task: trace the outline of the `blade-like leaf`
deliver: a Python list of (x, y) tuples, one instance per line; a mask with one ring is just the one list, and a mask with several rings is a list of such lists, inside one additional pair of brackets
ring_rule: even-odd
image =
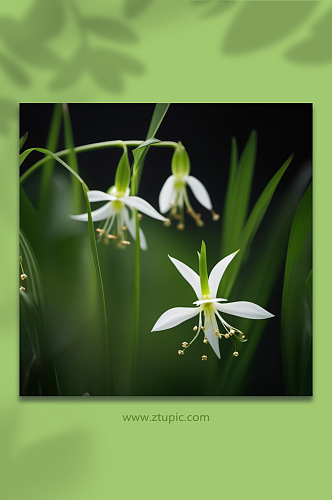
[(235, 196), (236, 182), (236, 177), (238, 162), (238, 152), (236, 140), (233, 136), (231, 147), (231, 157), (229, 177), (227, 187), (225, 198), (225, 203), (223, 212), (223, 216), (221, 248), (221, 255), (224, 256), (230, 254), (232, 251), (232, 235), (233, 219), (232, 215), (236, 200)]
[(235, 281), (241, 265), (243, 258), (251, 243), (256, 233), (267, 210), (274, 193), (281, 179), (292, 160), (293, 156), (292, 154), (274, 176), (267, 185), (255, 205), (251, 213), (239, 238), (238, 243), (239, 247), (241, 250), (235, 260), (232, 269), (232, 274), (228, 276), (228, 278), (222, 282), (222, 286), (223, 294), (228, 297)]
[(148, 151), (150, 146), (153, 144), (160, 142), (160, 140), (153, 137), (148, 139), (132, 151), (134, 158), (133, 174), (137, 175), (140, 167), (141, 167), (143, 163)]
[(237, 155), (236, 144), (233, 140), (232, 148), (231, 165), (229, 183), (226, 197), (227, 203), (224, 216), (225, 232), (222, 239), (223, 245), (223, 256), (235, 250), (230, 249), (239, 248), (239, 239), (247, 217), (256, 157), (257, 139), (256, 131), (252, 131), (236, 167), (236, 159)]
[[(57, 148), (60, 133), (62, 117), (62, 113), (61, 104), (57, 103), (54, 106), (50, 127), (46, 144), (46, 149), (55, 152)], [(55, 163), (53, 158), (51, 161), (47, 162), (47, 166), (43, 169), (41, 177), (40, 189), (39, 194), (39, 208), (41, 212), (45, 211), (45, 208), (47, 204), (49, 197), (51, 179)]]
[(312, 267), (312, 185), (310, 184), (300, 203), (294, 219), (289, 240), (285, 270), (282, 304), (281, 341), (286, 388), (288, 395), (299, 395), (304, 378), (311, 347), (311, 339), (305, 324), (306, 314), (305, 308), (307, 291), (306, 282), (309, 273)]
[[(65, 139), (65, 147), (70, 151), (68, 155), (68, 163), (77, 174), (79, 171), (77, 156), (74, 147), (75, 147), (69, 111), (67, 104), (63, 104), (64, 133)], [(75, 182), (73, 182), (72, 187), (72, 195), (73, 209), (73, 213), (77, 213), (80, 212), (81, 205), (80, 200), (80, 195), (81, 193), (79, 185)]]
[(147, 138), (152, 137), (155, 135), (161, 124), (170, 105), (169, 103), (157, 103), (155, 107), (154, 111), (148, 131), (147, 136)]
[[(155, 106), (154, 112), (151, 120), (146, 139), (153, 138), (156, 134), (167, 111), (170, 105), (169, 103), (157, 103)], [(142, 162), (140, 171), (138, 172), (137, 183), (137, 191), (138, 191), (143, 169), (144, 161)], [(147, 151), (146, 149), (145, 156), (146, 155)], [(143, 144), (140, 146), (143, 146), (144, 142)]]
[(20, 151), (23, 147), (25, 143), (28, 136), (28, 132), (27, 132), (20, 138), (19, 143), (19, 149)]
[[(91, 213), (91, 206), (88, 197), (88, 188), (80, 176), (65, 162), (49, 150), (42, 148), (32, 148), (23, 152), (20, 156), (20, 165), (31, 152), (36, 151), (49, 155), (63, 166), (81, 183), (87, 206), (88, 220), (88, 227), (90, 243), (91, 248), (101, 297), (104, 317), (106, 354), (106, 364), (107, 374), (108, 392), (115, 393), (116, 389), (113, 380), (111, 380), (109, 364), (108, 360), (109, 356), (108, 335), (108, 326), (106, 306), (103, 284), (99, 261), (96, 243), (94, 228)], [(110, 386), (110, 382), (112, 382), (111, 388)]]

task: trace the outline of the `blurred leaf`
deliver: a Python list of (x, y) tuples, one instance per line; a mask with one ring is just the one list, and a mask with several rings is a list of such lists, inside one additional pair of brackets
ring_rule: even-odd
[(313, 284), (312, 281), (312, 269), (307, 277), (306, 284), (306, 291), (305, 314), (305, 328), (307, 332), (308, 336), (309, 347), (307, 361), (305, 368), (304, 376), (301, 385), (299, 395), (304, 396), (312, 395), (313, 388), (312, 379), (313, 375), (312, 342), (312, 310), (313, 306), (312, 289)]
[[(65, 139), (65, 148), (69, 150), (68, 159), (68, 163), (74, 171), (78, 174), (79, 170), (76, 152), (75, 153), (74, 147), (75, 147), (72, 129), (69, 111), (68, 104), (63, 104), (64, 131)], [(80, 188), (78, 184), (73, 179), (72, 187), (72, 191), (73, 213), (80, 212), (81, 207), (80, 198)]]
[[(264, 235), (264, 245), (258, 245), (258, 251), (253, 256), (237, 280), (233, 296), (238, 300), (247, 300), (252, 301), (269, 310), (269, 303), (284, 267), (290, 231), (295, 212), (311, 177), (310, 170), (303, 169), (290, 186), (286, 188), (281, 202), (275, 211), (272, 219)], [(248, 343), (244, 347), (238, 346), (240, 358), (234, 361), (230, 351), (226, 353), (217, 373), (217, 366), (209, 382), (210, 386), (216, 379), (218, 387), (214, 392), (224, 395), (233, 395), (245, 394), (249, 378), (251, 365), (263, 333), (269, 334), (273, 322), (278, 321), (280, 317), (280, 311), (272, 309), (272, 313), (277, 317), (268, 320), (258, 321), (241, 318), (236, 318), (236, 326), (243, 331), (248, 339)]]
[(221, 245), (221, 255), (224, 256), (230, 254), (233, 250), (235, 246), (233, 242), (233, 215), (236, 201), (235, 199), (236, 185), (238, 161), (238, 153), (236, 140), (233, 136), (231, 147), (231, 157), (230, 170), (225, 199), (225, 204), (223, 212), (222, 234)]
[[(54, 153), (57, 149), (58, 145), (61, 126), (62, 116), (61, 104), (58, 103), (54, 105), (50, 126), (46, 143), (46, 148)], [(50, 185), (55, 163), (55, 159), (51, 159), (45, 166), (42, 171), (41, 178), (40, 188), (39, 193), (39, 208), (41, 212), (44, 212), (49, 198), (50, 192)]]
[(65, 16), (64, 3), (60, 0), (44, 1), (46, 0), (35, 0), (35, 1), (21, 23), (21, 29), (25, 29), (31, 41), (34, 40), (38, 43), (42, 41), (50, 39), (56, 36), (63, 29), (65, 21)]
[(239, 241), (242, 230), (246, 220), (250, 198), (256, 157), (257, 137), (256, 131), (252, 131), (249, 138), (238, 162), (237, 161), (237, 148), (235, 138), (232, 142), (231, 164), (229, 181), (226, 196), (226, 208), (224, 216), (224, 229), (222, 235), (222, 255), (227, 255), (239, 247)]
[(312, 34), (303, 40), (295, 43), (290, 49), (286, 51), (286, 57), (292, 61), (300, 63), (317, 65), (318, 64), (328, 63), (332, 61), (332, 54), (331, 47), (332, 37), (331, 33), (332, 19), (332, 8), (328, 11), (323, 13), (318, 22), (312, 28)]
[(126, 43), (130, 43), (137, 42), (138, 38), (136, 34), (129, 26), (124, 23), (114, 19), (99, 17), (90, 17), (84, 20), (84, 26), (92, 32), (100, 37), (112, 40), (118, 42)]
[[(78, 179), (82, 186), (87, 206), (88, 220), (88, 227), (90, 243), (96, 273), (99, 286), (103, 310), (105, 331), (105, 347), (106, 365), (107, 375), (108, 393), (116, 394), (116, 388), (113, 379), (111, 379), (109, 363), (108, 327), (107, 312), (102, 278), (99, 261), (96, 243), (94, 227), (91, 214), (91, 206), (88, 197), (88, 188), (80, 176), (65, 162), (50, 151), (43, 148), (30, 148), (22, 153), (20, 156), (20, 165), (24, 160), (32, 151), (36, 151), (47, 154), (56, 160), (70, 172), (74, 176)], [(35, 170), (32, 166), (26, 173), (27, 175), (21, 177), (21, 183)]]
[(22, 66), (16, 63), (13, 59), (8, 57), (4, 53), (0, 54), (0, 63), (7, 74), (9, 78), (10, 78), (17, 84), (22, 86), (26, 86), (30, 83), (30, 79), (27, 73), (23, 70)]
[(236, 5), (237, 2), (233, 0), (234, 1), (229, 1), (224, 1), (211, 2), (203, 1), (198, 1), (192, 2), (193, 7), (194, 6), (203, 6), (207, 9), (204, 12), (201, 17), (205, 17), (207, 18), (213, 16), (214, 16), (219, 13), (223, 13), (235, 5)]
[(125, 16), (129, 18), (133, 18), (138, 16), (142, 14), (149, 6), (154, 0), (124, 0), (124, 12)]
[(25, 292), (37, 307), (39, 314), (44, 320), (44, 298), (41, 275), (37, 261), (31, 246), (22, 229), (20, 227), (19, 238), (19, 249), (22, 259), (22, 263), (25, 273), (29, 277), (24, 282)]
[(15, 118), (16, 120), (17, 107), (16, 103), (8, 99), (2, 98), (0, 98), (0, 107), (1, 111), (0, 116), (0, 134), (7, 134), (9, 131), (9, 122), (14, 120)]
[(108, 49), (100, 48), (90, 49), (88, 60), (87, 68), (90, 73), (90, 76), (102, 87), (108, 91), (119, 92), (123, 90), (124, 84), (124, 76), (126, 73), (135, 74), (141, 74), (143, 71), (143, 66), (135, 59), (123, 53)]
[(86, 53), (85, 49), (79, 48), (73, 55), (70, 59), (63, 62), (58, 66), (56, 75), (52, 79), (49, 84), (49, 88), (52, 90), (62, 90), (67, 88), (75, 84), (82, 76), (86, 68)]
[(307, 278), (312, 266), (312, 185), (310, 184), (300, 203), (294, 219), (289, 240), (286, 262), (282, 303), (282, 314), (281, 337), (283, 363), (287, 395), (299, 395), (304, 378), (311, 346), (311, 339), (308, 333), (305, 322), (306, 284)]
[(105, 358), (107, 382), (107, 387), (108, 395), (116, 395), (117, 392), (115, 383), (113, 377), (111, 373), (109, 362), (110, 353), (108, 325), (107, 313), (104, 289), (98, 254), (95, 236), (95, 232), (91, 214), (91, 206), (88, 197), (88, 190), (87, 186), (83, 182), (82, 186), (84, 194), (86, 200), (88, 216), (88, 227), (90, 243), (91, 247), (96, 274), (101, 296), (103, 313), (105, 330)]
[(318, 2), (295, 1), (289, 2), (281, 1), (261, 2), (257, 1), (255, 2), (240, 2), (242, 7), (238, 14), (230, 25), (223, 44), (223, 51), (230, 54), (243, 54), (263, 48), (265, 48), (283, 39), (291, 34), (299, 28), (309, 17), (317, 6)]
[(20, 138), (19, 143), (19, 150), (21, 150), (25, 143), (28, 136), (28, 132), (27, 132)]
[(49, 68), (53, 69), (62, 61), (54, 50), (50, 48), (45, 44), (45, 40), (38, 38), (37, 33), (35, 37), (29, 26), (23, 23), (17, 22), (10, 18), (0, 17), (0, 38), (10, 51), (11, 50), (24, 63), (43, 68)]
[(228, 297), (235, 281), (245, 255), (256, 233), (267, 210), (274, 193), (281, 179), (292, 160), (293, 156), (292, 154), (282, 166), (267, 185), (255, 205), (246, 223), (239, 240), (239, 246), (241, 251), (235, 260), (232, 269), (232, 274), (227, 274), (228, 279), (224, 281), (225, 285), (222, 284), (223, 294)]

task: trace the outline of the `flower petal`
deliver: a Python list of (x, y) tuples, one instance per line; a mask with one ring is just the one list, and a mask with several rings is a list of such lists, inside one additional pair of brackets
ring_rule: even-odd
[(191, 308), (177, 307), (168, 310), (164, 313), (161, 316), (153, 327), (152, 331), (157, 331), (169, 329), (176, 326), (189, 319), (199, 314), (200, 310), (199, 308)]
[(205, 331), (205, 335), (215, 353), (218, 357), (220, 359), (219, 341), (214, 331), (213, 330), (212, 322), (210, 321), (208, 326), (206, 327)]
[(212, 205), (210, 197), (204, 185), (196, 178), (192, 176), (189, 176), (186, 180), (194, 195), (201, 205), (202, 205), (209, 210), (212, 210)]
[(201, 292), (200, 279), (198, 274), (196, 273), (189, 267), (180, 261), (176, 259), (169, 256), (170, 259), (180, 273), (185, 279), (192, 287), (197, 295), (198, 299), (201, 299)]
[(159, 205), (160, 211), (162, 214), (167, 212), (171, 207), (171, 203), (173, 196), (174, 177), (172, 174), (165, 182), (160, 192), (159, 199)]
[(147, 202), (143, 199), (139, 197), (135, 196), (128, 196), (130, 197), (125, 197), (119, 198), (119, 201), (121, 201), (131, 208), (135, 208), (141, 212), (142, 212), (151, 217), (159, 220), (164, 221), (167, 219), (161, 215)]
[(212, 297), (216, 297), (220, 281), (225, 271), (229, 264), (235, 256), (239, 251), (238, 249), (237, 251), (231, 254), (224, 258), (215, 265), (210, 274), (209, 279), (209, 283), (210, 293)]
[(273, 317), (274, 315), (270, 313), (258, 305), (254, 303), (244, 301), (235, 302), (226, 304), (215, 304), (215, 307), (218, 311), (249, 319), (263, 319)]
[(228, 300), (226, 299), (221, 298), (218, 298), (214, 299), (210, 299), (198, 300), (194, 302), (192, 304), (199, 305), (206, 303), (212, 303), (225, 302)]
[[(96, 210), (91, 212), (92, 218), (94, 222), (102, 220), (107, 219), (112, 215), (113, 211), (110, 203), (108, 203)], [(71, 215), (71, 218), (75, 220), (88, 222), (88, 215), (86, 212), (85, 214), (73, 215)]]
[(90, 202), (107, 201), (112, 201), (117, 199), (116, 197), (108, 194), (104, 192), (96, 190), (90, 190), (92, 191), (88, 191), (88, 198)]
[[(136, 240), (136, 232), (135, 221), (134, 217), (130, 217), (129, 212), (127, 208), (126, 207), (123, 211), (124, 217), (124, 221), (133, 239)], [(142, 229), (140, 228), (139, 227), (140, 237), (140, 248), (143, 250), (147, 250), (147, 244), (145, 236)]]

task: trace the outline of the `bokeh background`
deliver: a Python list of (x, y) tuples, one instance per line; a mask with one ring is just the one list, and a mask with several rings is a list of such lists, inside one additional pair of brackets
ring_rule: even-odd
[[(171, 104), (157, 134), (161, 140), (183, 141), (191, 160), (191, 174), (200, 179), (208, 189), (216, 211), (222, 215), (220, 221), (212, 222), (210, 214), (191, 197), (194, 209), (202, 214), (205, 226), (199, 229), (187, 215), (185, 231), (178, 231), (175, 224), (169, 228), (145, 216), (141, 224), (146, 234), (149, 250), (142, 253), (142, 270), (137, 387), (137, 395), (257, 395), (274, 396), (287, 394), (282, 367), (281, 346), (281, 307), (287, 246), (292, 222), (298, 205), (311, 179), (312, 131), (312, 104)], [(52, 363), (56, 366), (61, 395), (105, 395), (103, 362), (104, 336), (100, 305), (99, 291), (96, 287), (87, 224), (69, 220), (72, 209), (72, 178), (62, 166), (57, 166), (53, 174), (50, 196), (46, 204), (39, 203), (42, 169), (30, 177), (22, 187), (29, 200), (23, 198), (21, 206), (21, 226), (34, 251), (40, 270), (45, 306), (45, 348), (29, 373), (35, 381), (24, 382), (27, 375), (26, 364), (21, 367), (21, 395), (57, 395)], [(203, 238), (207, 244), (209, 271), (222, 256), (225, 246), (231, 252), (238, 249), (224, 245), (222, 228), (225, 215), (229, 217), (234, 227), (237, 223), (232, 214), (224, 214), (226, 191), (229, 175), (232, 136), (236, 138), (241, 153), (253, 129), (257, 132), (257, 155), (250, 199), (249, 213), (269, 181), (293, 152), (295, 157), (278, 188), (249, 251), (243, 247), (246, 257), (228, 300), (249, 300), (259, 303), (275, 314), (274, 320), (258, 322), (229, 317), (230, 323), (242, 329), (257, 346), (246, 351), (248, 344), (239, 345), (240, 358), (232, 358), (233, 343), (221, 342), (222, 360), (216, 363), (212, 351), (208, 349), (208, 363), (200, 362), (203, 351), (202, 336), (181, 358), (176, 354), (182, 342), (191, 340), (196, 318), (165, 332), (150, 333), (154, 323), (166, 309), (177, 306), (190, 306), (195, 298), (190, 288), (167, 258), (169, 253), (198, 271), (197, 253)], [(122, 252), (101, 242), (99, 249), (110, 326), (111, 364), (119, 395), (131, 394), (131, 364), (133, 344), (133, 273), (134, 245)], [(109, 140), (141, 140), (145, 138), (154, 109), (154, 104), (70, 104), (69, 108), (75, 144), (80, 145)], [(113, 148), (78, 154), (79, 173), (90, 188), (106, 191), (112, 185), (121, 150)], [(158, 196), (164, 182), (171, 173), (172, 149), (150, 148), (145, 164), (139, 194), (158, 209)], [(42, 104), (21, 104), (20, 109), (20, 135), (29, 132), (24, 148), (45, 147), (54, 106)], [(272, 271), (263, 280), (271, 283), (271, 290), (262, 290), (262, 273), (266, 273), (263, 258), (271, 258)], [(22, 174), (39, 157), (34, 153), (22, 164)], [(25, 356), (24, 317), (21, 332), (21, 358)], [(275, 256), (272, 240), (277, 235), (278, 252)], [(300, 343), (293, 355), (296, 361), (301, 352)], [(66, 148), (62, 138), (58, 145), (58, 150)], [(225, 281), (233, 273), (231, 268), (225, 275)], [(29, 279), (24, 284), (29, 292)], [(243, 244), (241, 238), (233, 244)], [(85, 212), (83, 195), (81, 207)]]
[[(329, 469), (330, 373), (331, 337), (326, 333), (329, 325), (331, 266), (330, 198), (331, 174), (330, 162), (331, 110), (331, 5), (329, 1), (232, 2), (230, 6), (208, 2), (131, 1), (83, 0), (73, 2), (81, 16), (113, 21), (112, 39), (90, 34), (90, 43), (132, 57), (143, 66), (140, 73), (129, 72), (107, 54), (98, 67), (107, 83), (120, 73), (121, 86), (101, 85), (88, 70), (88, 59), (81, 61), (84, 71), (77, 79), (62, 80), (64, 88), (52, 88), (51, 83), (58, 72), (58, 61), (31, 63), (31, 56), (47, 45), (63, 60), (68, 60), (79, 43), (78, 19), (69, 12), (68, 1), (54, 2), (65, 14), (60, 22), (50, 7), (51, 1), (18, 0), (1, 4), (2, 27), (10, 20), (16, 22), (16, 44), (10, 43), (1, 30), (1, 167), (1, 225), (4, 243), (1, 247), (1, 275), (4, 284), (1, 288), (1, 439), (1, 461), (4, 473), (3, 488), (8, 497), (45, 498), (90, 498), (110, 490), (116, 494), (131, 495), (143, 486), (147, 497), (190, 494), (194, 498), (221, 490), (226, 494), (240, 497), (252, 492), (258, 498), (278, 498), (286, 492), (307, 499), (328, 488)], [(19, 396), (17, 260), (18, 248), (18, 182), (17, 163), (18, 111), (20, 102), (166, 102), (314, 102), (314, 264), (314, 326), (316, 334), (314, 349), (314, 398), (228, 398), (120, 398), (97, 401), (90, 398), (21, 400)], [(210, 414), (210, 423), (176, 425), (145, 423), (129, 424), (122, 421), (122, 414), (133, 412), (144, 414), (161, 413)], [(226, 457), (227, 463), (241, 463), (241, 482), (228, 473), (207, 476), (191, 474), (202, 461), (202, 454), (217, 465)], [(137, 35), (132, 42), (117, 38), (114, 22), (120, 23)], [(23, 23), (36, 4), (38, 9), (29, 24)], [(236, 49), (232, 51), (224, 49), (227, 38)], [(24, 26), (31, 26), (28, 37)], [(42, 32), (35, 27), (47, 27)], [(30, 36), (36, 32), (37, 41)]]

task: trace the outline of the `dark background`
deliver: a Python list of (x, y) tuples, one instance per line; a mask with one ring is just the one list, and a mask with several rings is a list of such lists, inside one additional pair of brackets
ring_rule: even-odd
[[(302, 183), (303, 191), (310, 180), (312, 152), (312, 104), (172, 104), (156, 135), (159, 140), (183, 141), (191, 160), (191, 174), (199, 178), (208, 189), (215, 210), (221, 214), (227, 185), (230, 157), (230, 147), (232, 135), (236, 137), (239, 150), (241, 152), (252, 130), (256, 128), (258, 136), (257, 160), (250, 205), (251, 210), (265, 186), (291, 153), (295, 153), (294, 159), (279, 185), (253, 244), (251, 253), (263, 244), (265, 231), (270, 230), (270, 222), (282, 203), (285, 192), (293, 183)], [(69, 104), (75, 145), (119, 139), (126, 140), (140, 140), (145, 139), (155, 104)], [(251, 366), (246, 395), (285, 395), (285, 390), (282, 369), (280, 342), (280, 306), (282, 293), (283, 277), (281, 273), (267, 309), (277, 315), (269, 324), (269, 335), (263, 334)], [(80, 174), (90, 188), (106, 191), (114, 182), (115, 167), (122, 151), (117, 148), (90, 152), (78, 155)], [(166, 178), (170, 175), (171, 149), (151, 147), (146, 161), (139, 194), (157, 209), (159, 192)], [(29, 135), (24, 148), (45, 146), (53, 105), (49, 104), (20, 104), (20, 137), (28, 130)], [(190, 195), (194, 209), (201, 212), (206, 224), (199, 237), (211, 240), (208, 249), (208, 271), (222, 257), (219, 252), (220, 244), (220, 223), (210, 222), (210, 214)], [(168, 230), (184, 244), (200, 231), (188, 217), (186, 231), (180, 234), (173, 227)], [(188, 389), (189, 373), (186, 379), (176, 381), (176, 389), (166, 389), (161, 395), (197, 394), (194, 388)], [(26, 191), (35, 204), (38, 185), (38, 175), (26, 184)], [(141, 377), (143, 388), (151, 374), (143, 365)], [(31, 155), (22, 166), (22, 172), (36, 161), (36, 156)], [(169, 307), (190, 305), (190, 298), (181, 305), (170, 298)], [(165, 361), (165, 366), (173, 357), (173, 350)], [(180, 348), (181, 336), (173, 349)], [(195, 239), (195, 247), (190, 250), (195, 254), (198, 249)], [(160, 304), (160, 314), (168, 308)], [(238, 294), (235, 300), (244, 300)], [(59, 149), (65, 148), (62, 141)], [(182, 260), (179, 254), (172, 255)], [(104, 256), (101, 249), (101, 262)]]

